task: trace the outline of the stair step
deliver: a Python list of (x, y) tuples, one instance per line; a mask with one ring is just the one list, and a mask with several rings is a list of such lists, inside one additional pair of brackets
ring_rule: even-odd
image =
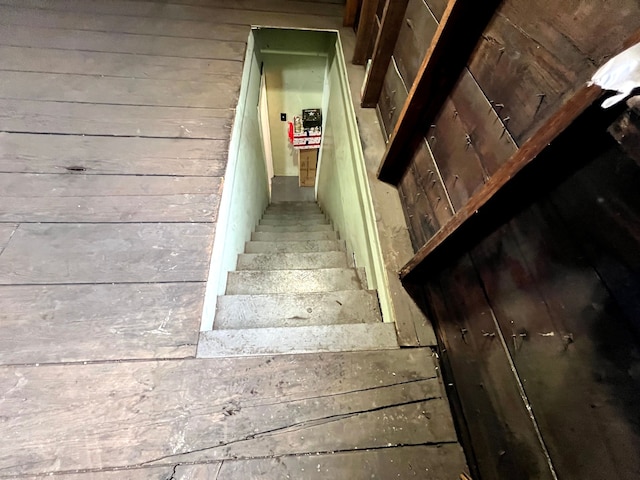
[(324, 232), (253, 232), (251, 236), (251, 240), (256, 241), (266, 241), (270, 242), (285, 241), (325, 240), (339, 240), (336, 231), (326, 231)]
[(214, 330), (202, 332), (198, 346), (197, 357), (204, 358), (304, 353), (375, 350), (398, 348), (394, 323), (379, 323), (377, 324), (315, 325), (311, 326), (230, 330)]
[(227, 282), (226, 295), (249, 294), (296, 293), (327, 292), (345, 290), (356, 290), (364, 288), (360, 279), (365, 277), (363, 271), (356, 272), (356, 269), (344, 268), (326, 268), (328, 269), (300, 270), (240, 271), (229, 272)]
[(333, 251), (345, 251), (345, 246), (344, 241), (332, 240), (322, 240), (318, 241), (281, 241), (277, 242), (259, 241), (250, 241), (245, 243), (245, 253), (307, 253)]
[(260, 221), (260, 225), (296, 225), (319, 224), (328, 224), (329, 222), (323, 214), (297, 215), (289, 215), (285, 216), (283, 215), (265, 214)]
[(348, 268), (347, 260), (345, 252), (337, 251), (329, 252), (299, 253), (242, 254), (238, 255), (238, 260), (236, 270), (281, 270), (331, 268)]
[(369, 323), (382, 323), (376, 291), (370, 290), (347, 290), (347, 291), (295, 294), (235, 295), (227, 295), (218, 297), (214, 326), (215, 330), (280, 327), (290, 327), (314, 325)]
[(256, 227), (255, 231), (258, 232), (323, 232), (333, 232), (333, 227), (328, 224), (288, 225), (265, 225), (261, 224)]

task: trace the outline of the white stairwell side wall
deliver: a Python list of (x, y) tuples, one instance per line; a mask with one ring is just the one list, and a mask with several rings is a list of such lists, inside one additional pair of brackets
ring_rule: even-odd
[(369, 289), (377, 289), (384, 322), (395, 322), (395, 314), (389, 294), (388, 282), (385, 269), (384, 259), (381, 251), (368, 176), (365, 164), (348, 82), (343, 51), (339, 36), (336, 32), (335, 48), (329, 54), (327, 81), (328, 92), (325, 90), (325, 102), (323, 140), (320, 152), (316, 190), (318, 202), (323, 210), (333, 222), (342, 239), (346, 241), (348, 254), (355, 256), (356, 266), (365, 268)]
[(269, 202), (269, 188), (260, 130), (257, 105), (260, 93), (260, 85), (261, 77), (259, 60), (256, 56), (254, 33), (252, 29), (248, 41), (239, 100), (235, 115), (229, 149), (229, 153), (218, 217), (201, 322), (201, 331), (212, 329), (218, 295), (224, 294), (228, 272), (235, 269), (238, 254), (244, 251), (245, 242), (249, 240), (253, 230)]

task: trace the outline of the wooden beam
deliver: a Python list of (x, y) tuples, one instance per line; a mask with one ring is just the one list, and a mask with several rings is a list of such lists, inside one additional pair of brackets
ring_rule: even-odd
[[(450, 253), (451, 247), (463, 237), (469, 237), (470, 231), (467, 227), (483, 213), (483, 209), (494, 196), (514, 179), (517, 175), (539, 155), (589, 107), (601, 96), (602, 91), (600, 87), (593, 85), (583, 87), (552, 116), (506, 163), (502, 165), (482, 188), (474, 195), (468, 201), (416, 254), (400, 271), (400, 276), (403, 281), (409, 281), (418, 270), (425, 271), (435, 264), (435, 259), (443, 252)], [(509, 207), (504, 205), (503, 210)]]
[(346, 4), (344, 8), (343, 26), (348, 27), (354, 27), (356, 18), (361, 5), (361, 0), (346, 0)]
[(356, 37), (356, 42), (352, 63), (358, 65), (364, 65), (368, 57), (370, 46), (372, 42), (372, 38), (376, 17), (376, 13), (378, 5), (378, 0), (363, 0)]
[(395, 46), (406, 10), (408, 0), (387, 0), (385, 4), (381, 26), (376, 40), (371, 64), (362, 96), (361, 101), (361, 106), (367, 108), (375, 107), (382, 91), (384, 80)]
[(378, 172), (378, 179), (396, 185), (402, 177), (410, 160), (409, 153), (419, 138), (419, 125), (430, 125), (451, 91), (466, 64), (482, 33), (492, 17), (501, 0), (450, 0), (444, 13), (430, 47), (425, 56), (396, 125), (391, 135)]

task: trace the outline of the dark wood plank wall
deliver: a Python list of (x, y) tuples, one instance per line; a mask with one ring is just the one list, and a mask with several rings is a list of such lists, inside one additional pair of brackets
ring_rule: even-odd
[[(446, 376), (455, 385), (451, 393), (467, 441), (468, 453), (480, 478), (636, 478), (640, 465), (634, 452), (640, 450), (640, 378), (637, 374), (640, 363), (640, 283), (638, 279), (640, 230), (637, 164), (610, 142), (600, 155), (569, 162), (580, 170), (550, 194), (541, 189), (537, 202), (428, 280), (422, 299), (437, 325)], [(577, 92), (597, 69), (640, 25), (640, 4), (635, 1), (575, 3), (505, 1), (484, 33), (467, 67), (432, 125), (416, 125), (416, 134), (422, 137), (405, 174), (398, 186), (415, 250), (420, 249), (565, 101)], [(384, 134), (391, 133), (446, 1), (410, 0), (378, 107)], [(571, 149), (556, 159), (566, 164)]]

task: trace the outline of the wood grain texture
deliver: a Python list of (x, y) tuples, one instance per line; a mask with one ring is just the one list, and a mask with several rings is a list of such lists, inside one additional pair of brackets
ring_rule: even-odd
[(370, 47), (372, 47), (377, 35), (377, 30), (374, 34), (374, 27), (376, 27), (376, 12), (378, 5), (378, 0), (363, 0), (357, 30), (356, 42), (352, 59), (352, 63), (358, 65), (364, 65), (369, 57)]
[[(312, 15), (304, 14), (311, 9), (307, 9), (302, 13), (232, 8), (218, 6), (214, 8), (201, 6), (181, 5), (166, 2), (115, 0), (107, 3), (96, 0), (66, 0), (59, 2), (49, 2), (45, 0), (0, 0), (0, 4), (13, 7), (29, 7), (40, 10), (91, 14), (96, 15), (121, 15), (138, 18), (161, 18), (175, 20), (191, 20), (200, 21), (205, 19), (213, 25), (221, 24), (244, 25), (262, 25), (309, 28), (335, 28), (340, 25), (342, 16), (341, 12), (336, 12), (336, 16)], [(299, 4), (301, 8), (309, 7), (308, 3)], [(323, 8), (327, 5), (319, 4), (315, 8)]]
[(135, 63), (129, 56), (118, 53), (111, 53), (55, 48), (42, 41), (43, 47), (0, 46), (0, 53), (3, 59), (2, 70), (87, 75), (128, 78), (188, 81), (207, 83), (211, 86), (220, 81), (220, 76), (226, 77), (230, 81), (240, 82), (242, 64), (239, 61), (135, 54)]
[(18, 226), (17, 224), (0, 224), (0, 256), (8, 244), (11, 238), (15, 232)]
[(385, 77), (398, 37), (399, 30), (404, 18), (408, 0), (396, 0), (392, 2), (385, 2), (381, 23), (375, 42), (372, 57), (372, 61), (366, 79), (361, 98), (361, 106), (369, 108), (373, 107), (377, 104), (382, 90)]
[(430, 45), (438, 26), (438, 22), (425, 4), (423, 0), (409, 0), (406, 10), (404, 21), (399, 29), (398, 37), (393, 54), (403, 80), (408, 90), (410, 90), (419, 70), (422, 61)]
[[(0, 25), (16, 25), (26, 27), (52, 28), (146, 35), (154, 35), (195, 39), (200, 38), (204, 39), (246, 42), (249, 34), (249, 26), (220, 23), (212, 24), (213, 19), (181, 20), (168, 18), (127, 16), (124, 10), (111, 15), (107, 14), (96, 15), (90, 12), (80, 12), (70, 9), (58, 11), (54, 10), (47, 10), (46, 15), (34, 15), (33, 9), (14, 5), (10, 6), (0, 5)], [(42, 4), (43, 7), (55, 7), (55, 4)]]
[(176, 176), (223, 177), (227, 153), (227, 141), (221, 140), (164, 139), (96, 137), (80, 135), (50, 135), (45, 137), (35, 134), (16, 134), (0, 133), (0, 172), (7, 173), (69, 174), (75, 172), (84, 175), (103, 175)]
[(152, 224), (22, 224), (0, 258), (0, 284), (55, 284), (139, 282), (170, 282), (174, 281), (199, 282), (206, 280), (213, 234), (211, 224), (168, 223)]
[[(561, 5), (545, 0), (537, 0), (525, 3), (513, 0), (505, 0), (484, 33), (476, 51), (470, 60), (469, 68), (488, 97), (497, 104), (502, 104), (501, 116), (510, 118), (509, 127), (517, 143), (521, 145), (535, 133), (558, 108), (570, 98), (588, 81), (597, 68), (622, 49), (622, 43), (639, 29), (640, 4), (633, 0), (623, 0), (613, 3), (583, 5), (576, 3), (565, 3)], [(586, 32), (602, 31), (602, 36), (593, 36)]]
[(132, 359), (195, 357), (204, 283), (164, 283), (160, 284), (0, 286), (0, 319), (3, 334), (0, 340), (0, 364), (31, 364)]
[(354, 27), (361, 5), (361, 0), (346, 0), (346, 4), (344, 8), (343, 19), (343, 26), (348, 27)]
[(388, 137), (393, 131), (408, 95), (408, 93), (393, 58), (392, 58), (388, 68), (380, 97), (378, 103), (378, 107), (385, 135)]
[(446, 9), (449, 0), (423, 0), (432, 12), (436, 19), (439, 21), (442, 17)]
[(58, 101), (100, 104), (141, 105), (225, 109), (234, 107), (239, 93), (239, 84), (236, 79), (220, 80), (214, 95), (210, 83), (169, 80), (163, 80), (111, 77), (96, 77), (81, 75), (4, 71), (0, 80), (0, 97), (6, 99)]
[(453, 0), (449, 3), (420, 67), (419, 72), (406, 101), (399, 120), (389, 141), (378, 171), (378, 179), (395, 185), (403, 175), (411, 155), (406, 155), (419, 141), (415, 134), (415, 124), (429, 125), (440, 110), (445, 100), (467, 62), (483, 30), (493, 15), (500, 0), (493, 0), (482, 3), (464, 0)]
[[(54, 101), (35, 101), (27, 99), (14, 100), (0, 99), (0, 130), (7, 132), (46, 133), (110, 136), (189, 138), (223, 140), (226, 146), (229, 140), (234, 109), (229, 108), (217, 109), (119, 105), (101, 105)], [(144, 142), (133, 140), (131, 144), (143, 144), (154, 155), (158, 155), (153, 145), (157, 143), (165, 148), (177, 145), (187, 145), (168, 141)], [(99, 148), (89, 150), (93, 153), (99, 153)], [(183, 149), (191, 152), (192, 147)], [(2, 138), (2, 143), (6, 142), (7, 138)], [(116, 145), (123, 141), (115, 140)], [(149, 156), (142, 151), (140, 155)], [(0, 131), (0, 138), (4, 136)], [(109, 140), (95, 140), (105, 142)]]
[(516, 152), (498, 171), (495, 175), (488, 180), (476, 194), (471, 197), (446, 225), (419, 250), (414, 258), (403, 267), (400, 274), (402, 278), (406, 278), (414, 269), (426, 267), (424, 260), (452, 240), (452, 235), (468, 221), (502, 188), (520, 171), (533, 160), (584, 111), (601, 95), (601, 89), (595, 86), (585, 87), (551, 117), (544, 127), (538, 131), (535, 137), (531, 139)]
[[(76, 469), (98, 470), (107, 468), (173, 465), (177, 463), (211, 461), (288, 454), (298, 454), (407, 445), (456, 442), (453, 426), (447, 418), (448, 406), (442, 397), (429, 349), (413, 349), (381, 353), (375, 352), (254, 358), (99, 364), (69, 366), (16, 367), (0, 371), (1, 383), (9, 387), (3, 392), (3, 411), (12, 413), (6, 417), (5, 427), (16, 433), (12, 443), (0, 443), (0, 472), (8, 476), (50, 472), (69, 473)], [(315, 373), (313, 382), (300, 382), (311, 371)], [(37, 431), (29, 427), (38, 423)]]

